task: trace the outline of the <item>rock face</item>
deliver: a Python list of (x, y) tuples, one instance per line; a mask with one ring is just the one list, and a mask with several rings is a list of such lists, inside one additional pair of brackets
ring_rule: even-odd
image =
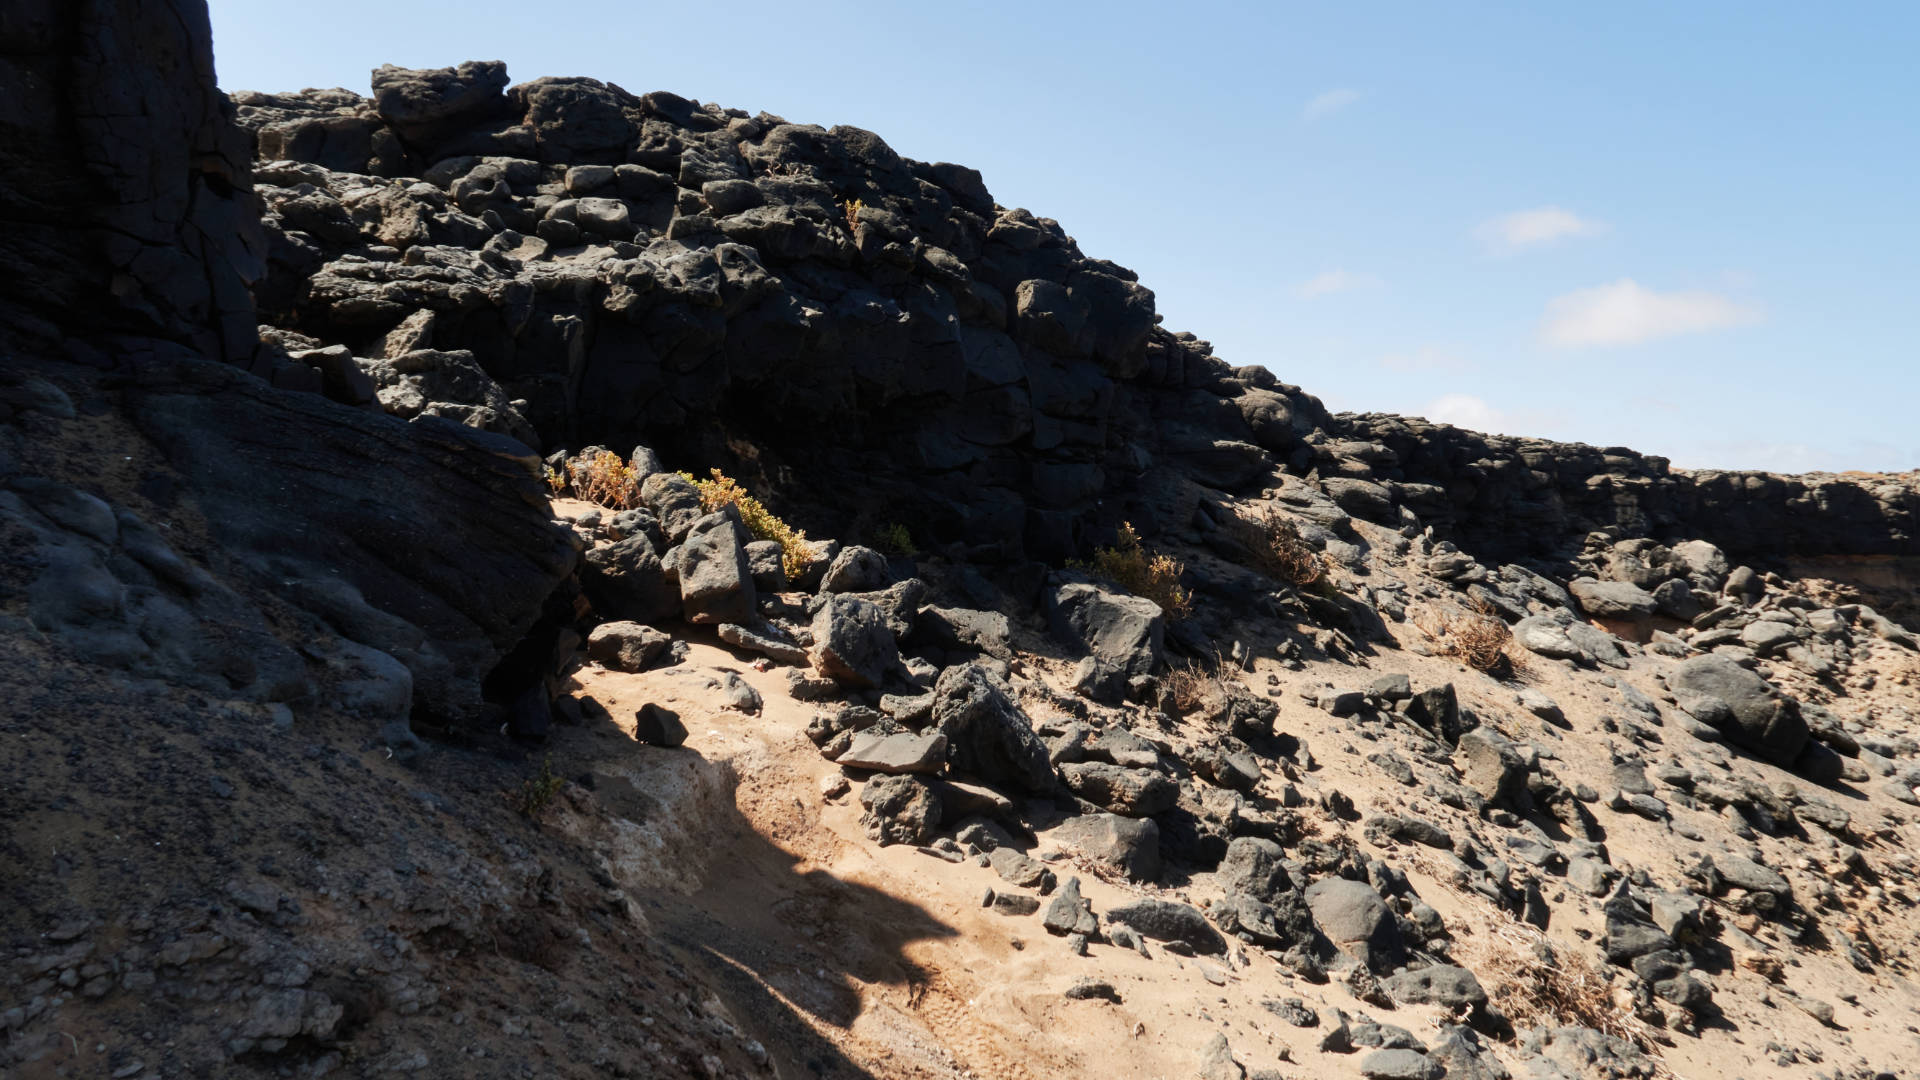
[(1731, 741), (1781, 764), (1791, 764), (1808, 744), (1808, 728), (1796, 702), (1778, 692), (1764, 679), (1723, 656), (1711, 655), (1688, 658), (1669, 678), (1669, 686), (1678, 697), (1682, 708), (1699, 720), (1722, 730)]
[[(396, 655), (414, 671), (416, 695), (432, 711), (460, 715), (479, 706), (475, 674), (485, 672), (529, 630), (548, 596), (575, 565), (576, 555), (546, 516), (537, 460), (519, 443), (432, 417), (408, 424), (373, 412), (343, 409), (316, 395), (276, 390), (236, 369), (186, 359), (148, 367), (124, 392), (125, 405), (140, 430), (188, 487), (223, 545), (337, 624), (368, 607), (392, 620), (364, 618), (366, 643)], [(384, 491), (381, 502), (364, 498), (369, 485)], [(341, 599), (335, 583), (348, 585), (353, 597)], [(296, 530), (301, 544), (286, 543)]]
[[(258, 343), (249, 286), (264, 275), (267, 246), (252, 182), (249, 134), (234, 124), (226, 98), (215, 88), (208, 10), (196, 0), (156, 0), (93, 6), (50, 0), (22, 0), (8, 6), (6, 54), (0, 66), (13, 101), (0, 125), (0, 178), (4, 178), (7, 227), (0, 239), (0, 334), (52, 346), (68, 333), (85, 336), (121, 333), (178, 344), (217, 360), (251, 365)], [(127, 117), (140, 117), (136, 131), (128, 131)]]

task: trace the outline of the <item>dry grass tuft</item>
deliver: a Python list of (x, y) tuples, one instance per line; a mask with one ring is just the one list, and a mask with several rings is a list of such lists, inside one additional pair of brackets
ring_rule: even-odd
[(1168, 686), (1173, 695), (1175, 706), (1181, 715), (1187, 715), (1201, 708), (1219, 680), (1217, 675), (1208, 672), (1197, 663), (1190, 660), (1186, 664), (1172, 669), (1168, 677)]
[(1152, 600), (1160, 606), (1170, 620), (1185, 618), (1192, 613), (1192, 594), (1180, 586), (1179, 579), (1185, 569), (1184, 564), (1168, 555), (1145, 551), (1138, 533), (1130, 523), (1123, 523), (1115, 546), (1096, 550), (1091, 566), (1081, 563), (1070, 564), (1087, 568), (1134, 594)]
[(1443, 613), (1435, 626), (1421, 628), (1439, 643), (1441, 653), (1456, 658), (1470, 667), (1499, 679), (1511, 679), (1524, 675), (1527, 669), (1527, 654), (1514, 640), (1510, 629), (1495, 609), (1481, 600), (1469, 600), (1468, 610)]
[(1552, 962), (1540, 958), (1549, 939), (1537, 929), (1498, 911), (1489, 913), (1494, 921), (1466, 947), (1475, 954), (1471, 967), (1488, 991), (1492, 1005), (1514, 1022), (1515, 1027), (1581, 1025), (1630, 1042), (1653, 1060), (1659, 1076), (1669, 1076), (1652, 1026), (1615, 1004), (1610, 984), (1582, 955), (1568, 949), (1551, 949)]
[[(576, 459), (568, 463), (568, 484), (578, 497), (606, 507), (621, 510), (632, 509), (640, 505), (639, 491), (641, 478), (628, 462), (612, 451), (602, 450), (590, 458)], [(548, 480), (550, 486), (554, 484), (555, 478), (550, 474)]]
[(1228, 529), (1253, 555), (1255, 569), (1276, 579), (1298, 587), (1312, 586), (1326, 577), (1327, 567), (1323, 557), (1302, 538), (1294, 521), (1271, 504), (1259, 507), (1251, 518), (1235, 514)]

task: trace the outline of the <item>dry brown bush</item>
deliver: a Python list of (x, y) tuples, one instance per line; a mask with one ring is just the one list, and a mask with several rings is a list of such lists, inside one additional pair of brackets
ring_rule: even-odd
[(1582, 1025), (1632, 1043), (1653, 1060), (1660, 1076), (1671, 1076), (1659, 1055), (1659, 1045), (1649, 1024), (1615, 1004), (1610, 983), (1581, 955), (1569, 949), (1551, 949), (1552, 962), (1542, 959), (1541, 948), (1548, 940), (1540, 931), (1501, 912), (1493, 912), (1494, 923), (1465, 947), (1472, 955), (1471, 967), (1488, 991), (1491, 1003), (1517, 1027)]
[(639, 490), (641, 478), (628, 462), (612, 451), (602, 450), (590, 458), (576, 459), (568, 463), (568, 483), (578, 497), (613, 509), (631, 509), (640, 506)]
[(1518, 677), (1526, 671), (1526, 654), (1514, 641), (1511, 630), (1492, 607), (1482, 600), (1469, 600), (1468, 610), (1443, 613), (1435, 627), (1423, 627), (1439, 644), (1441, 653), (1455, 658), (1475, 669), (1501, 679)]
[(1168, 683), (1173, 695), (1175, 706), (1181, 715), (1189, 714), (1201, 708), (1217, 681), (1217, 677), (1205, 670), (1192, 660), (1184, 665), (1173, 669), (1168, 676)]
[(1322, 557), (1302, 538), (1294, 521), (1276, 507), (1269, 504), (1257, 508), (1252, 517), (1234, 514), (1228, 529), (1253, 556), (1254, 568), (1278, 580), (1300, 587), (1310, 586), (1324, 578), (1327, 567)]
[(1191, 614), (1192, 594), (1180, 586), (1179, 579), (1185, 569), (1184, 564), (1165, 553), (1150, 553), (1144, 548), (1140, 535), (1130, 523), (1123, 523), (1116, 544), (1112, 547), (1097, 549), (1091, 564), (1073, 562), (1069, 564), (1091, 570), (1131, 593), (1152, 600), (1161, 607), (1169, 620), (1179, 620)]

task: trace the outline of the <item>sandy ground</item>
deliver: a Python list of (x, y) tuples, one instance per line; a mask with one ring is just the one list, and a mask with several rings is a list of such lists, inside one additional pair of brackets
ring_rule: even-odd
[[(1258, 950), (1236, 947), (1226, 959), (1188, 959), (1157, 950), (1153, 959), (1097, 942), (1083, 958), (1041, 929), (1038, 915), (1009, 919), (981, 906), (984, 890), (1003, 885), (990, 869), (969, 862), (952, 864), (903, 846), (879, 848), (862, 834), (857, 793), (823, 800), (821, 781), (840, 772), (803, 735), (816, 707), (786, 698), (782, 671), (755, 671), (748, 659), (713, 641), (695, 642), (685, 663), (636, 675), (586, 668), (578, 681), (630, 733), (633, 711), (649, 701), (679, 711), (691, 734), (683, 748), (633, 745), (591, 763), (598, 802), (633, 825), (579, 822), (643, 905), (654, 929), (686, 954), (737, 972), (730, 1008), (749, 1031), (770, 1019), (755, 1003), (781, 1003), (760, 1037), (772, 1047), (817, 1037), (877, 1076), (1174, 1078), (1193, 1075), (1209, 1038), (1224, 1033), (1242, 1065), (1298, 1076), (1357, 1077), (1360, 1057), (1316, 1050), (1334, 1007), (1399, 1025), (1426, 1039), (1447, 1019), (1436, 1007), (1381, 1010), (1354, 1000), (1338, 982), (1308, 986)], [(1780, 957), (1793, 990), (1834, 1004), (1834, 1028), (1783, 1002), (1761, 975), (1736, 965), (1709, 975), (1725, 1018), (1665, 1049), (1665, 1064), (1679, 1077), (1775, 1073), (1778, 1047), (1800, 1047), (1803, 1059), (1778, 1075), (1804, 1075), (1811, 1047), (1831, 1066), (1867, 1061), (1882, 1069), (1920, 1055), (1920, 993), (1884, 966), (1863, 977), (1832, 950), (1798, 948), (1768, 925), (1758, 935)], [(1372, 659), (1375, 670), (1407, 671), (1417, 686), (1452, 680), (1466, 705), (1522, 738), (1550, 747), (1559, 776), (1602, 786), (1608, 763), (1600, 719), (1615, 699), (1598, 675), (1538, 661), (1526, 681), (1559, 701), (1569, 720), (1563, 731), (1516, 708), (1513, 689), (1446, 660), (1390, 651)], [(1362, 807), (1418, 813), (1449, 825), (1449, 811), (1372, 773), (1353, 728), (1304, 703), (1295, 691), (1368, 674), (1332, 664), (1287, 672), (1262, 661), (1244, 679), (1263, 690), (1270, 672), (1280, 681), (1281, 729), (1307, 740), (1321, 766), (1305, 780), (1309, 800), (1325, 789), (1345, 790)], [(1430, 871), (1418, 848), (1388, 854), (1452, 927), (1463, 960), (1514, 950), (1495, 930), (1512, 922), (1476, 894), (1456, 892)], [(1596, 807), (1616, 867), (1646, 867), (1668, 881), (1690, 847), (1671, 827)], [(1553, 941), (1587, 955), (1601, 924), (1597, 902), (1567, 888), (1551, 891)], [(737, 671), (764, 695), (762, 716), (717, 709), (711, 677)], [(1322, 1013), (1320, 1028), (1293, 1028), (1261, 1007), (1262, 999), (1298, 997)], [(1884, 948), (1911, 935), (1910, 898), (1899, 909), (1865, 912)], [(1761, 838), (1770, 865), (1822, 872), (1808, 845)], [(1081, 873), (1081, 888), (1098, 913), (1142, 891)], [(1122, 1002), (1067, 1000), (1062, 991), (1088, 975), (1111, 981)], [(1908, 848), (1911, 825), (1867, 846), (1870, 862)], [(1742, 758), (1737, 766), (1771, 783), (1793, 780), (1772, 767)], [(1647, 759), (1685, 758), (1688, 737), (1677, 734)], [(1890, 810), (1890, 799), (1860, 795), (1855, 817)], [(1639, 669), (1613, 674), (1652, 695), (1660, 689)], [(1175, 898), (1199, 900), (1209, 889), (1204, 877)], [(1054, 848), (1043, 833), (1033, 855)]]

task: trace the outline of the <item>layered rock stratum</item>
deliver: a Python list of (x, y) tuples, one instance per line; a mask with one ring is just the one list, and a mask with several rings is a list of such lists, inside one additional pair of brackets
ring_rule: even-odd
[(373, 71), (369, 92), (220, 93), (204, 6), (183, 0), (81, 6), (29, 0), (0, 15), (0, 68), (17, 104), (0, 123), (0, 664), (5, 973), (0, 979), (0, 1067), (22, 1076), (1284, 1076), (1531, 1077), (1912, 1075), (1917, 733), (1916, 476), (1685, 471), (1634, 451), (1485, 435), (1399, 416), (1335, 414), (1263, 365), (1231, 366), (1195, 335), (1165, 329), (1136, 273), (1083, 252), (1057, 221), (999, 205), (975, 170), (902, 158), (879, 137), (568, 77), (512, 84), (502, 63)]

